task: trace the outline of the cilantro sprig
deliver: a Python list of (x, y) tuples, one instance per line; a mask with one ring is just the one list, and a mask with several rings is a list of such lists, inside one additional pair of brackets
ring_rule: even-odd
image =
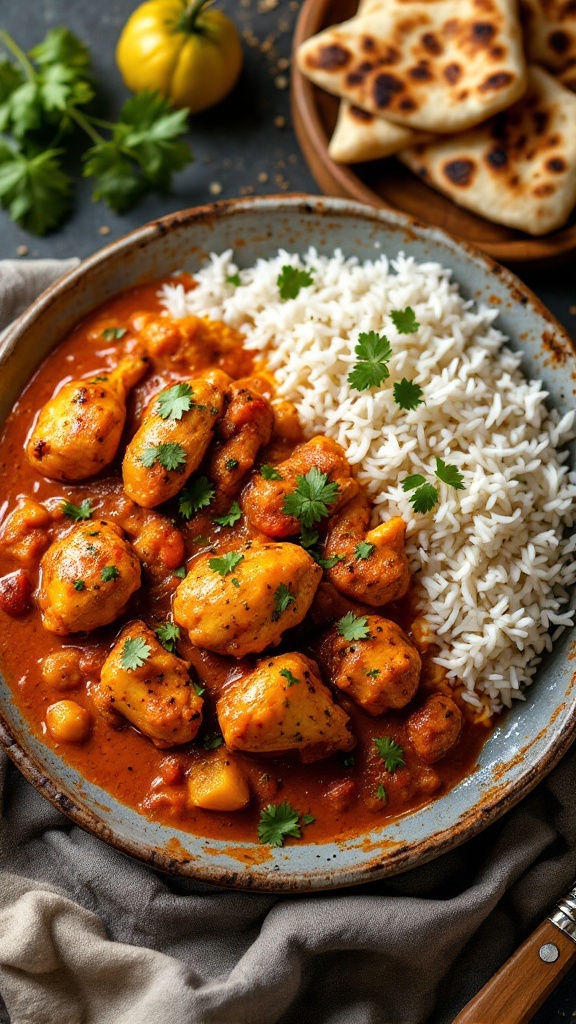
[[(415, 512), (424, 514), (432, 510), (438, 502), (439, 498), (438, 490), (436, 486), (428, 482), (422, 474), (414, 474), (406, 477), (401, 486), (405, 492), (413, 491), (409, 498)], [(438, 479), (457, 490), (464, 488), (464, 476), (455, 465), (448, 465), (441, 459), (436, 457), (436, 466), (435, 475)]]
[(367, 559), (371, 556), (375, 549), (375, 545), (366, 541), (362, 541), (357, 544), (354, 554), (357, 561)]
[(163, 647), (170, 653), (175, 653), (176, 649), (176, 644), (180, 639), (181, 634), (180, 629), (176, 624), (169, 620), (155, 628), (155, 633)]
[(329, 481), (328, 474), (322, 472), (315, 466), (305, 475), (296, 475), (296, 490), (285, 496), (282, 507), (282, 513), (297, 518), (304, 527), (311, 528), (315, 522), (319, 522), (323, 518), (329, 516), (329, 506), (334, 504), (338, 500), (339, 488), (338, 483)]
[(405, 765), (405, 761), (403, 748), (389, 736), (378, 738), (374, 738), (373, 741), (379, 755), (383, 759), (386, 771), (392, 773)]
[(90, 499), (84, 499), (79, 506), (67, 500), (63, 500), (61, 507), (62, 512), (77, 522), (90, 519), (94, 511)]
[(351, 610), (337, 622), (337, 630), (338, 634), (348, 641), (358, 641), (370, 638), (370, 630), (366, 616), (356, 616)]
[(275, 467), (270, 464), (263, 464), (260, 468), (260, 474), (264, 479), (269, 480), (273, 480), (282, 481), (283, 478), (279, 472)]
[(124, 643), (120, 660), (122, 668), (133, 671), (143, 666), (148, 659), (151, 653), (151, 649), (150, 645), (146, 643), (144, 639), (140, 637), (127, 638)]
[(257, 831), (259, 843), (271, 845), (277, 847), (281, 847), (286, 837), (301, 838), (303, 827), (312, 823), (316, 820), (312, 814), (308, 813), (301, 816), (300, 812), (292, 807), (288, 800), (280, 804), (270, 804), (261, 810)]
[(242, 517), (242, 511), (237, 501), (234, 501), (226, 514), (214, 517), (214, 522), (223, 527), (231, 527)]
[(176, 442), (168, 442), (155, 445), (148, 445), (145, 447), (141, 457), (141, 463), (147, 468), (152, 468), (156, 462), (168, 471), (173, 471), (182, 472), (186, 462), (186, 452), (182, 445)]
[(175, 385), (161, 392), (156, 403), (156, 412), (161, 419), (181, 420), (183, 414), (191, 409), (196, 404), (193, 400), (193, 391), (190, 384), (183, 382)]
[(307, 287), (314, 283), (312, 275), (309, 271), (293, 267), (289, 265), (284, 265), (277, 279), (277, 284), (280, 296), (283, 300), (292, 299), (297, 297), (302, 287)]
[(395, 382), (393, 386), (393, 394), (394, 400), (399, 407), (407, 412), (416, 409), (419, 405), (423, 403), (423, 391), (420, 386), (409, 380), (402, 378), (401, 382)]
[(276, 622), (291, 604), (295, 603), (296, 599), (285, 583), (280, 583), (275, 592), (274, 597), (274, 602), (275, 606), (272, 615), (272, 620)]
[(225, 577), (231, 573), (244, 559), (244, 555), (237, 552), (228, 552), (220, 557), (214, 557), (209, 559), (209, 568)]
[(201, 509), (209, 506), (214, 496), (215, 488), (205, 475), (189, 481), (186, 485), (180, 492), (178, 498), (178, 510), (180, 515), (189, 521), (192, 515)]
[(413, 309), (409, 306), (402, 310), (391, 310), (390, 317), (399, 334), (409, 334), (416, 333), (420, 326)]
[(387, 337), (373, 332), (360, 333), (355, 348), (355, 353), (357, 361), (347, 378), (350, 385), (358, 390), (365, 390), (369, 388), (378, 386), (391, 375), (387, 363), (392, 355), (392, 351)]

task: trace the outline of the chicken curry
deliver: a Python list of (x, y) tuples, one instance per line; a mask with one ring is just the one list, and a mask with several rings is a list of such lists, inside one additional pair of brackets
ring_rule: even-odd
[(406, 524), (396, 515), (372, 529), (372, 510), (340, 445), (324, 435), (304, 439), (294, 407), (275, 396), (274, 380), (243, 346), (242, 336), (224, 324), (196, 317), (174, 320), (160, 309), (157, 283), (117, 296), (76, 327), (39, 369), (9, 417), (0, 443), (5, 503), (0, 548), (0, 665), (30, 728), (90, 780), (145, 815), (207, 837), (266, 842), (321, 841), (361, 833), (447, 792), (473, 768), (487, 728), (474, 722), (434, 661), (424, 618), (415, 612), (414, 586), (404, 548)]

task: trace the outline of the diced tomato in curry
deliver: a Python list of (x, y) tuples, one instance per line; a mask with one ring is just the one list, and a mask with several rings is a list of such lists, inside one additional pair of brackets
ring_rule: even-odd
[[(261, 808), (285, 801), (317, 820), (306, 828), (306, 841), (314, 842), (363, 833), (446, 793), (472, 769), (488, 730), (471, 722), (426, 648), (418, 649), (401, 519), (370, 531), (370, 508), (338, 444), (322, 437), (305, 444), (292, 405), (274, 398), (272, 377), (259, 369), (232, 328), (191, 317), (176, 322), (162, 313), (155, 283), (115, 297), (76, 327), (40, 368), (9, 417), (0, 444), (5, 510), (0, 548), (0, 665), (30, 728), (92, 782), (148, 816), (206, 837), (254, 842)], [(334, 485), (311, 556), (300, 544), (301, 521), (283, 508), (286, 497), (312, 468)], [(183, 381), (199, 399), (184, 413), (159, 415), (158, 393)], [(180, 515), (177, 492), (193, 493), (196, 480), (211, 500), (187, 519)], [(373, 739), (387, 737), (401, 746), (403, 763), (389, 772)], [(181, 637), (164, 649), (153, 631), (175, 618)], [(350, 612), (364, 637), (350, 640), (337, 624)], [(76, 523), (61, 507), (65, 500), (85, 511)], [(215, 522), (232, 510), (230, 526)]]

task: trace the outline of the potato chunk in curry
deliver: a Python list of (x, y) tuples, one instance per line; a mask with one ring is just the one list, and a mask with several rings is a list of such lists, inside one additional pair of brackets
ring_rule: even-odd
[(40, 565), (41, 575), (38, 603), (42, 612), (44, 629), (62, 635), (95, 629), (110, 623), (123, 614), (130, 597), (140, 587), (141, 579), (140, 563), (119, 527), (103, 520), (92, 520), (75, 526), (68, 534), (51, 545), (42, 558)]
[(135, 621), (124, 628), (103, 666), (99, 684), (93, 693), (94, 701), (99, 711), (113, 724), (118, 724), (118, 715), (122, 716), (143, 733), (160, 749), (191, 742), (195, 737), (202, 721), (203, 700), (195, 691), (189, 675), (189, 663), (164, 649), (153, 632), (141, 621)]
[(223, 402), (222, 390), (207, 380), (200, 378), (169, 386), (156, 395), (146, 410), (142, 423), (126, 449), (122, 466), (124, 490), (131, 499), (144, 508), (152, 508), (175, 496), (201, 462), (212, 438), (215, 423), (221, 413)]
[(126, 398), (129, 391), (143, 376), (148, 366), (146, 358), (140, 355), (131, 355), (121, 360), (117, 367), (108, 373), (66, 383), (42, 409), (27, 444), (28, 460), (38, 472), (47, 477), (64, 481), (80, 481), (97, 474), (114, 460), (126, 419)]
[(309, 609), (323, 572), (303, 548), (289, 543), (272, 543), (243, 548), (216, 558), (207, 553), (195, 557), (187, 576), (176, 591), (173, 604), (174, 621), (186, 628), (193, 643), (216, 653), (230, 655), (239, 658), (277, 645), (286, 630), (301, 623)]
[(344, 710), (334, 703), (331, 693), (321, 680), (316, 662), (297, 652), (259, 660), (254, 671), (229, 686), (217, 703), (217, 715), (227, 748), (256, 754), (289, 751), (314, 751), (315, 759), (328, 756), (336, 750), (349, 750), (357, 743), (350, 729), (350, 721)]
[(333, 685), (345, 693), (371, 715), (382, 715), (386, 710), (402, 708), (412, 699), (419, 685), (421, 662), (419, 653), (396, 623), (376, 615), (365, 617), (371, 635), (367, 639), (348, 641), (340, 633), (336, 623), (319, 644), (318, 659)]

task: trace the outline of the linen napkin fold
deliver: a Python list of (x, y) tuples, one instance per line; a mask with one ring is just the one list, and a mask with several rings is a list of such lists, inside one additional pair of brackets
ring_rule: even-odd
[[(543, 917), (576, 876), (576, 752), (571, 752), (548, 778), (515, 809), (476, 838), (432, 863), (390, 880), (336, 892), (288, 897), (231, 892), (162, 875), (129, 859), (77, 827), (45, 801), (0, 753), (0, 995), (0, 1024), (447, 1024)], [(0, 331), (44, 287), (78, 261), (0, 262)]]

